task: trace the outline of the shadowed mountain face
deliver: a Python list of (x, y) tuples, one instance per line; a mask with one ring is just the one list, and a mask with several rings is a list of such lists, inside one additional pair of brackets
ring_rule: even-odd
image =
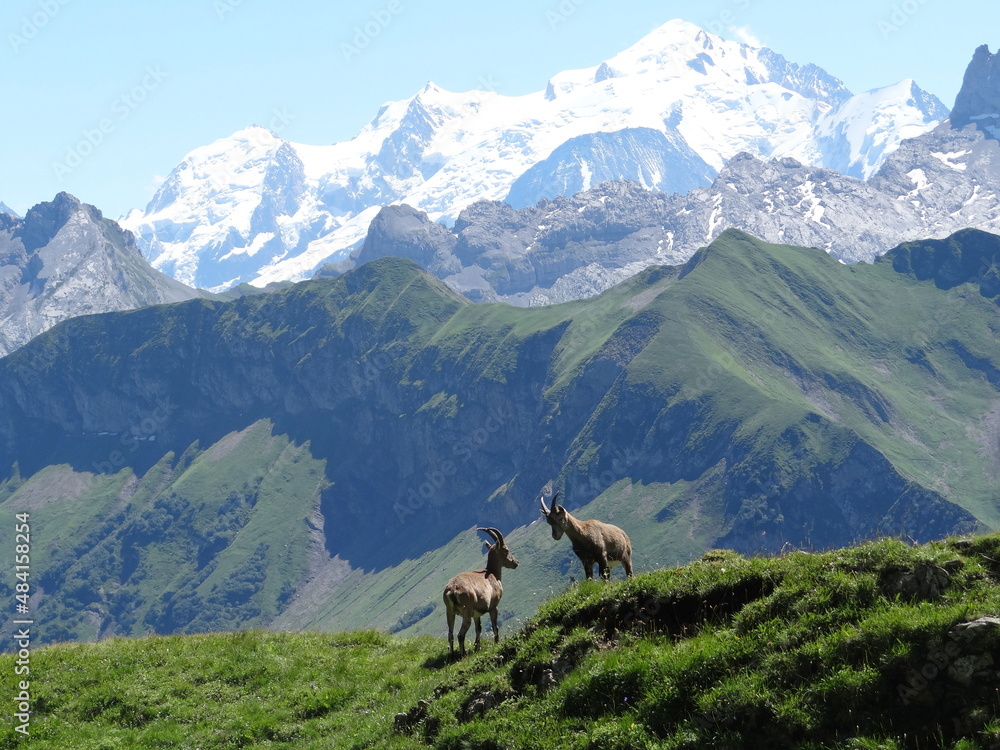
[(956, 98), (955, 105), (949, 119), (952, 127), (960, 129), (972, 124), (988, 136), (994, 138), (1000, 137), (1000, 54), (991, 54), (986, 44), (977, 49), (965, 74), (962, 86)]
[[(454, 573), (451, 557), (434, 556), (475, 524), (514, 529), (538, 519), (537, 492), (552, 479), (571, 509), (591, 503), (591, 511), (627, 526), (646, 565), (667, 563), (714, 545), (775, 552), (785, 544), (824, 547), (888, 533), (926, 539), (1000, 521), (994, 490), (1000, 459), (1000, 361), (996, 357), (996, 284), (990, 264), (1000, 238), (973, 231), (952, 238), (948, 244), (910, 243), (873, 265), (844, 266), (819, 250), (770, 245), (731, 230), (680, 267), (655, 267), (591, 300), (535, 309), (471, 304), (408, 260), (380, 258), (342, 276), (228, 302), (202, 300), (65, 321), (0, 363), (0, 513), (30, 509), (39, 526), (37, 574), (51, 604), (42, 606), (52, 638), (267, 625), (279, 617), (284, 628), (319, 622), (328, 606), (363, 607), (374, 618), (405, 613), (383, 576), (418, 567), (421, 586), (441, 584)], [(569, 575), (560, 562), (570, 548), (532, 542), (529, 528), (518, 554), (525, 569)], [(366, 577), (353, 600), (337, 588), (353, 571)], [(534, 606), (511, 595), (519, 614)]]
[(571, 139), (554, 150), (549, 157), (530, 168), (513, 183), (504, 201), (518, 209), (560, 195), (574, 195), (602, 182), (621, 179), (623, 175), (631, 175), (645, 187), (663, 192), (683, 193), (711, 183), (718, 172), (689, 147), (681, 135), (674, 131), (661, 132), (647, 128), (630, 128), (618, 132), (585, 134)]
[(131, 309), (149, 305), (193, 299), (200, 293), (156, 271), (142, 258), (131, 234), (122, 230), (115, 222), (105, 219), (95, 207), (81, 203), (68, 193), (59, 193), (52, 202), (42, 203), (29, 210), (24, 218), (0, 211), (0, 345), (0, 355), (7, 354), (58, 322), (77, 315)]

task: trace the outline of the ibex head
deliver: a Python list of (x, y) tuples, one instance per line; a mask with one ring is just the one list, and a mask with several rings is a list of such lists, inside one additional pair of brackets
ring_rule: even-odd
[(563, 536), (566, 526), (567, 511), (564, 507), (557, 504), (558, 492), (554, 494), (551, 500), (552, 507), (550, 509), (545, 505), (544, 500), (540, 497), (541, 508), (541, 512), (550, 526), (553, 539), (558, 541)]
[(505, 542), (503, 535), (498, 529), (490, 527), (491, 528), (480, 528), (477, 530), (489, 533), (496, 542), (492, 545), (487, 544), (491, 557), (495, 555), (500, 565), (504, 567), (513, 569), (518, 567), (518, 561), (510, 551)]

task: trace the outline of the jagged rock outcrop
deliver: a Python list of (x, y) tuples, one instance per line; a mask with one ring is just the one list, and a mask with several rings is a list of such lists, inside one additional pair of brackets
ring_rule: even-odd
[[(464, 210), (449, 234), (441, 231), (412, 209), (404, 209), (412, 222), (423, 224), (420, 258), (434, 258), (427, 268), (472, 300), (501, 300), (521, 305), (545, 304), (592, 296), (654, 263), (681, 263), (728, 228), (738, 228), (772, 242), (818, 247), (847, 262), (870, 262), (901, 242), (929, 238), (943, 238), (968, 227), (993, 232), (1000, 231), (1000, 142), (973, 128), (956, 129), (945, 123), (931, 132), (903, 142), (867, 183), (832, 170), (806, 166), (790, 158), (763, 161), (745, 153), (731, 158), (710, 187), (695, 189), (685, 195), (654, 192), (632, 182), (607, 182), (571, 197), (560, 197), (517, 210), (502, 202), (478, 202)], [(407, 242), (396, 238), (388, 221), (374, 221), (361, 251), (340, 270), (371, 256), (373, 252), (414, 257)]]
[(957, 131), (945, 127), (904, 143), (868, 183), (830, 170), (805, 166), (789, 158), (765, 163), (745, 153), (731, 159), (710, 188), (699, 188), (685, 195), (659, 193), (630, 182), (606, 182), (586, 192), (516, 210), (502, 202), (479, 202), (466, 209), (449, 231), (411, 207), (388, 207), (372, 223), (363, 247), (352, 259), (325, 273), (341, 272), (370, 258), (391, 255), (413, 258), (473, 301), (501, 300), (520, 305), (547, 304), (592, 296), (655, 263), (682, 263), (731, 226), (773, 242), (820, 248), (847, 262), (870, 262), (903, 241), (944, 237), (968, 227), (1000, 232), (1000, 143), (975, 130)]
[(0, 211), (0, 355), (8, 354), (60, 321), (79, 315), (132, 309), (149, 305), (191, 299), (202, 294), (153, 269), (141, 255), (131, 234), (103, 216), (96, 208), (82, 203), (68, 193), (60, 193), (50, 202), (39, 204), (28, 211), (23, 219)]
[(366, 242), (357, 259), (359, 265), (377, 258), (397, 256), (409, 258), (439, 277), (460, 270), (461, 264), (453, 254), (457, 239), (444, 225), (429, 221), (426, 214), (405, 205), (394, 205), (382, 209), (372, 222), (369, 232), (370, 242)]
[(972, 60), (966, 71), (963, 82), (949, 119), (953, 128), (960, 129), (972, 124), (991, 137), (1000, 137), (1000, 53), (991, 54), (987, 45), (982, 45), (975, 52)]

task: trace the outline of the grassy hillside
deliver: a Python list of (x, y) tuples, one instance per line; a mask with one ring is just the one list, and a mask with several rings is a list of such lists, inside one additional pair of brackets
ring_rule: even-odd
[[(624, 583), (586, 583), (547, 601), (524, 627), (462, 662), (450, 663), (444, 638), (403, 639), (371, 631), (334, 635), (254, 632), (109, 640), (98, 644), (50, 646), (33, 652), (30, 677), (33, 706), (29, 740), (19, 739), (8, 715), (0, 747), (75, 748), (414, 748), (635, 750), (639, 748), (994, 748), (1000, 738), (1000, 535), (913, 546), (890, 539), (820, 554), (791, 551), (777, 558), (747, 558), (729, 551), (713, 551), (687, 566), (644, 573)], [(0, 657), (0, 690), (14, 696), (13, 656)]]
[[(567, 544), (556, 544), (536, 525), (540, 490), (558, 489), (571, 511), (615, 521), (633, 537), (640, 570), (686, 561), (715, 546), (774, 553), (789, 545), (819, 550), (886, 535), (919, 541), (1000, 527), (1000, 357), (996, 275), (988, 264), (1000, 251), (1000, 238), (975, 231), (945, 241), (905, 245), (873, 265), (845, 266), (819, 250), (772, 245), (730, 230), (681, 267), (654, 267), (593, 299), (542, 308), (470, 304), (409, 261), (384, 257), (342, 276), (228, 301), (208, 300), (70, 320), (0, 362), (0, 520), (32, 511), (35, 606), (47, 640), (275, 627), (294, 629), (380, 627), (403, 633), (436, 633), (440, 589), (448, 578), (482, 559), (469, 529), (485, 525), (501, 527), (525, 564), (509, 601), (511, 622), (524, 622), (542, 599), (580, 573)], [(0, 548), (10, 548), (12, 524), (0, 522)], [(10, 582), (0, 582), (0, 597), (11, 595)]]
[(195, 632), (225, 629), (238, 622), (257, 627), (271, 620), (307, 573), (309, 549), (303, 542), (324, 480), (322, 463), (310, 457), (309, 446), (295, 446), (284, 436), (273, 436), (270, 424), (261, 421), (202, 452), (193, 451), (179, 461), (169, 454), (139, 479), (126, 470), (112, 475), (78, 473), (66, 465), (49, 467), (15, 489), (7, 503), (0, 506), (0, 521), (14, 529), (13, 506), (33, 518), (32, 557), (33, 587), (60, 593), (45, 600), (38, 619), (47, 641), (91, 639), (122, 633)]

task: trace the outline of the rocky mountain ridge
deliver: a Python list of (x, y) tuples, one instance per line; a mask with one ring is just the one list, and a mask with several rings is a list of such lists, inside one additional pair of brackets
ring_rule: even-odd
[(0, 212), (0, 356), (8, 354), (59, 322), (78, 315), (125, 310), (151, 305), (189, 300), (202, 294), (153, 269), (140, 253), (131, 234), (103, 216), (100, 211), (66, 193), (60, 193), (50, 202), (35, 205), (22, 219), (11, 213)]
[[(517, 210), (501, 201), (481, 201), (465, 209), (450, 230), (431, 221), (431, 217), (409, 206), (386, 206), (371, 223), (364, 245), (349, 260), (322, 268), (320, 275), (334, 275), (369, 259), (389, 255), (409, 256), (472, 300), (500, 300), (520, 305), (548, 304), (594, 295), (652, 264), (682, 263), (728, 228), (735, 227), (772, 242), (819, 248), (846, 262), (870, 262), (902, 241), (944, 237), (968, 227), (1000, 232), (1000, 141), (976, 123), (959, 127), (948, 120), (928, 133), (903, 141), (868, 181), (787, 158), (765, 161), (744, 152), (729, 160), (712, 184), (680, 195), (653, 191), (633, 182), (609, 182), (570, 197), (562, 196)], [(1000, 97), (998, 80), (976, 72), (1000, 57), (979, 50), (958, 99), (965, 112), (973, 101), (989, 109), (991, 97)]]

